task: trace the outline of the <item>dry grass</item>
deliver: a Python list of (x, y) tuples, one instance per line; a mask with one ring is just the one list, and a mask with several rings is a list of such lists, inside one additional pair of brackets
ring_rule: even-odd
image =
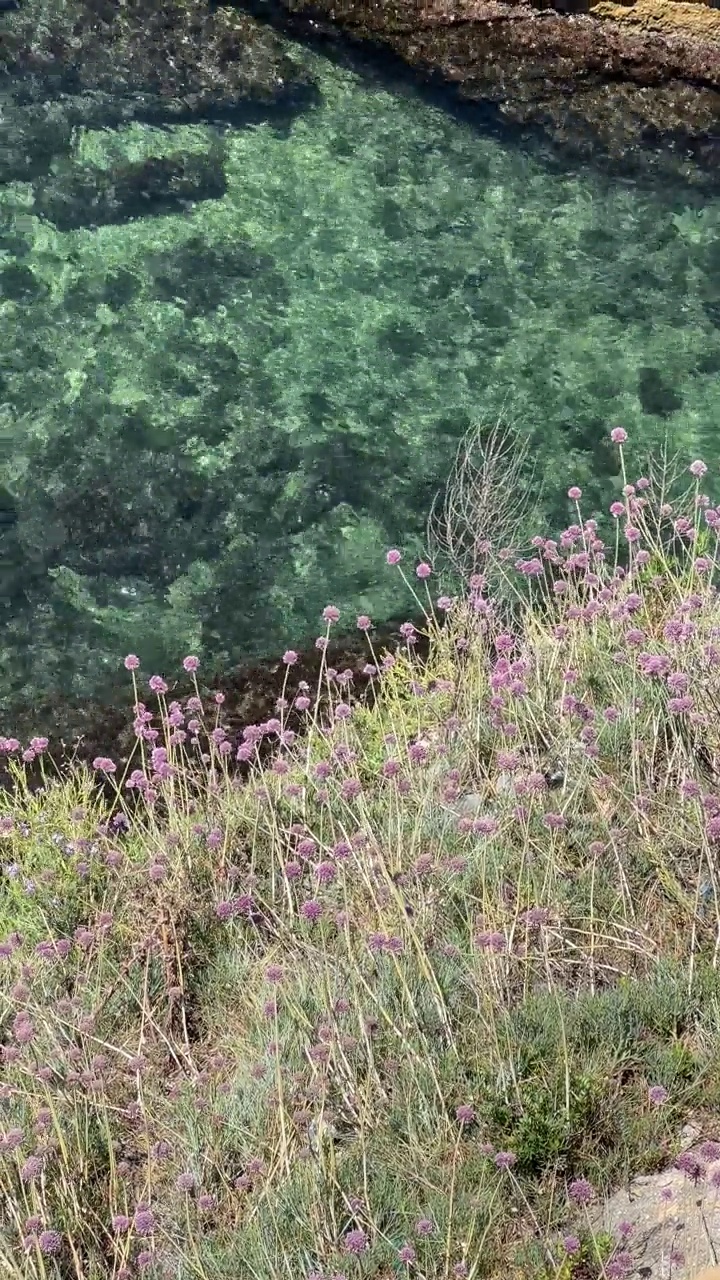
[[(3, 1061), (0, 1088), (0, 1266), (7, 1277), (97, 1280), (135, 1275), (278, 1280), (282, 1277), (522, 1277), (587, 1280), (620, 1275), (624, 1242), (594, 1236), (580, 1202), (672, 1157), (679, 1127), (696, 1109), (720, 1103), (720, 888), (717, 869), (720, 665), (720, 610), (711, 584), (716, 565), (715, 519), (692, 488), (681, 525), (666, 471), (627, 497), (618, 529), (637, 528), (625, 575), (586, 523), (513, 565), (487, 548), (469, 589), (439, 603), (427, 593), (428, 662), (415, 659), (411, 630), (394, 656), (373, 653), (377, 701), (360, 706), (335, 672), (322, 671), (332, 713), (321, 717), (318, 691), (294, 688), (292, 658), (276, 721), (249, 730), (240, 756), (253, 759), (259, 738), (275, 740), (274, 757), (239, 784), (220, 723), (202, 724), (197, 703), (173, 708), (161, 685), (154, 717), (137, 723), (136, 786), (144, 797), (122, 828), (109, 821), (93, 776), (78, 769), (31, 795), (18, 762), (16, 793), (4, 798), (0, 1018)], [(308, 729), (296, 740), (283, 729), (287, 707), (300, 697)], [(498, 599), (516, 599), (511, 622), (486, 594), (485, 579), (505, 582)], [(127, 778), (117, 776), (117, 813), (127, 807)], [(417, 601), (433, 579), (405, 582)]]

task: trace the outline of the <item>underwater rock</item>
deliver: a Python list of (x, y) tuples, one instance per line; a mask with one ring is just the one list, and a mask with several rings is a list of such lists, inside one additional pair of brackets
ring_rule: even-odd
[(676, 390), (666, 382), (660, 370), (653, 367), (643, 367), (638, 370), (638, 395), (644, 412), (651, 415), (662, 417), (667, 417), (683, 408), (683, 400)]
[[(287, 53), (285, 43), (266, 26), (231, 8), (212, 10), (197, 0), (125, 0), (121, 6), (113, 0), (66, 0), (61, 7), (49, 0), (25, 0), (21, 7), (0, 17), (0, 103), (10, 102), (17, 107), (60, 102), (60, 108), (45, 114), (45, 128), (52, 132), (62, 126), (67, 97), (74, 98), (72, 123), (92, 127), (93, 118), (106, 127), (131, 119), (156, 123), (170, 123), (198, 119), (228, 119), (239, 124), (246, 117), (291, 116), (314, 96), (314, 88)], [(43, 116), (39, 113), (34, 127), (41, 127)]]
[[(496, 107), (498, 122), (542, 131), (570, 157), (599, 159), (603, 153), (632, 176), (652, 162), (652, 147), (664, 149), (663, 164), (694, 183), (699, 169), (716, 176), (720, 170), (720, 8), (678, 0), (643, 0), (624, 5), (605, 0), (540, 0), (512, 4), (502, 0), (326, 0), (245, 0), (244, 8), (291, 33), (331, 45), (339, 42), (394, 55), (432, 86), (453, 86), (458, 103), (481, 106), (490, 120), (489, 105)], [(649, 10), (657, 12), (657, 21), (649, 21)], [(678, 20), (672, 27), (668, 15)]]
[(226, 184), (222, 162), (212, 153), (156, 157), (106, 170), (77, 166), (35, 185), (35, 212), (52, 222), (61, 231), (126, 222), (136, 217), (167, 215), (191, 207), (199, 201), (221, 198), (225, 194)]

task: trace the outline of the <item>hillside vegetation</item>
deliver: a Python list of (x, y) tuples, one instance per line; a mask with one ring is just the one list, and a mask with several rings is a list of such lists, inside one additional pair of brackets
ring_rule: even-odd
[[(124, 658), (135, 693), (136, 751), (127, 768), (100, 756), (89, 769), (47, 770), (44, 790), (30, 792), (23, 770), (45, 741), (0, 743), (14, 762), (15, 792), (2, 795), (0, 907), (0, 1268), (10, 1278), (191, 1277), (266, 1280), (523, 1277), (584, 1280), (633, 1274), (633, 1238), (603, 1234), (595, 1211), (611, 1188), (674, 1159), (683, 1123), (699, 1116), (710, 1139), (720, 1097), (720, 794), (717, 783), (720, 681), (720, 608), (713, 585), (720, 514), (703, 494), (705, 464), (626, 473), (625, 432), (615, 428), (622, 483), (605, 543), (575, 487), (568, 493), (575, 520), (556, 541), (538, 537), (523, 557), (478, 534), (461, 565), (458, 539), (444, 537), (445, 554), (467, 577), (455, 596), (437, 594), (439, 556), (407, 569), (398, 551), (386, 556), (410, 607), (425, 606), (429, 657), (415, 656), (416, 630), (408, 623), (396, 653), (376, 653), (371, 620), (363, 616), (374, 697), (358, 703), (344, 674), (324, 667), (317, 689), (295, 686), (293, 651), (285, 653), (286, 685), (274, 718), (231, 742), (224, 731), (222, 697), (175, 702), (165, 679)], [(342, 620), (329, 604), (318, 647)], [(306, 718), (300, 735), (286, 727), (291, 708)], [(718, 1195), (697, 1166), (698, 1195)], [(184, 668), (199, 680), (195, 657)]]

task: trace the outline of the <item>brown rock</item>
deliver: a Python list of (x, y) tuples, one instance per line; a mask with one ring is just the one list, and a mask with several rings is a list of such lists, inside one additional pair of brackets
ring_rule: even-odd
[(703, 40), (720, 41), (720, 10), (694, 0), (637, 0), (631, 4), (616, 3), (612, 0), (601, 0), (590, 7), (591, 15), (626, 23), (631, 27), (637, 27), (644, 32), (676, 35), (685, 33)]
[(197, 0), (103, 0), (68, 0), (59, 6), (44, 0), (27, 0), (15, 14), (4, 15), (0, 35), (0, 70), (54, 79), (71, 89), (156, 95), (158, 99), (200, 111), (250, 98), (265, 102), (275, 101), (298, 72), (275, 35), (255, 20), (228, 7), (213, 12)]
[(671, 169), (694, 181), (700, 164), (715, 178), (720, 170), (720, 9), (690, 0), (636, 0), (635, 4), (598, 0), (591, 12), (561, 12), (591, 7), (593, 0), (536, 0), (532, 3), (502, 0), (340, 0), (256, 0), (261, 11), (283, 16), (293, 32), (329, 38), (340, 33), (356, 42), (382, 43), (424, 77), (453, 87), (460, 101), (495, 104), (503, 120), (532, 128), (541, 126), (556, 140), (582, 157), (605, 154), (614, 161), (643, 167), (650, 162), (647, 144), (667, 143)]

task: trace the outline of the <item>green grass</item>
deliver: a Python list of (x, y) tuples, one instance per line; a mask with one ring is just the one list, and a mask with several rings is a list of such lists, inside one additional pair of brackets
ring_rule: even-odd
[[(325, 668), (319, 690), (308, 690), (304, 732), (293, 738), (284, 728), (296, 695), (291, 661), (270, 759), (253, 754), (243, 782), (222, 742), (222, 707), (202, 701), (174, 712), (161, 690), (154, 721), (165, 756), (140, 739), (129, 769), (143, 769), (151, 794), (135, 805), (118, 769), (115, 810), (127, 809), (128, 831), (114, 835), (96, 777), (76, 766), (32, 795), (17, 763), (14, 792), (2, 796), (0, 1027), (3, 1061), (0, 1085), (0, 1265), (7, 1276), (95, 1280), (133, 1275), (269, 1280), (312, 1276), (591, 1280), (618, 1275), (623, 1243), (601, 1234), (573, 1184), (587, 1179), (596, 1203), (630, 1178), (672, 1161), (684, 1123), (720, 1107), (720, 906), (713, 810), (717, 783), (720, 608), (712, 589), (717, 539), (708, 526), (700, 566), (696, 546), (706, 523), (694, 489), (677, 498), (690, 512), (686, 538), (672, 529), (680, 507), (655, 519), (659, 492), (651, 485), (628, 517), (642, 532), (621, 578), (586, 527), (538, 577), (488, 555), (487, 576), (504, 584), (494, 608), (478, 607), (477, 584), (443, 610), (427, 592), (428, 659), (421, 663), (406, 640), (392, 659), (370, 651), (375, 699), (360, 706)], [(647, 653), (666, 655), (694, 702), (677, 707), (665, 678), (644, 674)], [(587, 554), (590, 581), (570, 558)], [(668, 1097), (659, 1105), (648, 1092), (660, 1085)], [(142, 1205), (154, 1214), (142, 1235)]]

